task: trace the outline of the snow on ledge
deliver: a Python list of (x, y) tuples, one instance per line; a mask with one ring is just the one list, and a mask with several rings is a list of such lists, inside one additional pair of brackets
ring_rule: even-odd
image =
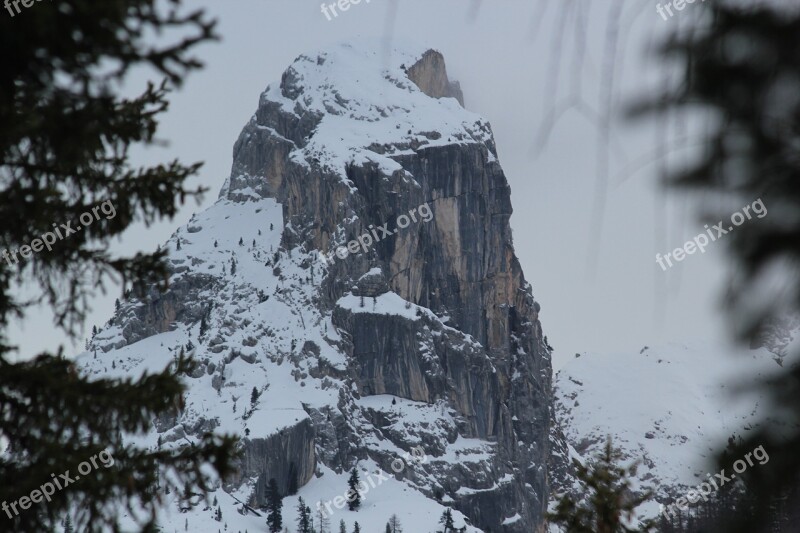
[(339, 307), (350, 311), (354, 313), (377, 314), (382, 315), (395, 315), (403, 317), (413, 321), (419, 320), (424, 315), (434, 319), (438, 319), (432, 312), (425, 308), (407, 301), (395, 293), (390, 291), (375, 297), (363, 297), (354, 295), (349, 293), (339, 299), (336, 304)]

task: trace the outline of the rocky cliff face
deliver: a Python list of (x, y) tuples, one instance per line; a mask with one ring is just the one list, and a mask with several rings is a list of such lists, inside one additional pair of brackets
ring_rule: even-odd
[[(184, 347), (202, 363), (197, 375), (191, 377), (186, 411), (159, 426), (165, 434), (209, 427), (242, 435), (245, 453), (239, 476), (222, 487), (257, 506), (263, 504), (265, 483), (273, 476), (288, 494), (296, 487), (308, 502), (319, 496), (327, 479), (336, 479), (357, 465), (366, 472), (382, 470), (426, 501), (434, 520), (429, 528), (414, 508), (406, 519), (421, 531), (432, 530), (444, 504), (474, 531), (528, 532), (542, 529), (548, 490), (547, 470), (551, 406), (551, 368), (535, 302), (512, 248), (510, 193), (487, 121), (465, 110), (459, 86), (448, 79), (442, 55), (434, 51), (379, 53), (351, 45), (299, 59), (261, 96), (257, 110), (235, 143), (233, 168), (216, 205), (179, 230), (168, 243), (173, 269), (171, 289), (165, 294), (152, 293), (146, 301), (128, 301), (90, 345), (101, 356), (85, 356), (87, 371), (111, 373), (109, 361), (119, 361), (116, 372), (159, 366)], [(392, 470), (392, 462), (415, 446), (423, 446), (427, 461)], [(259, 398), (250, 402), (253, 387)]]

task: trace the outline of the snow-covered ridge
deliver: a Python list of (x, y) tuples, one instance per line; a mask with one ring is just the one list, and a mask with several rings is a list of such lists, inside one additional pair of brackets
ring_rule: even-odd
[(771, 407), (759, 391), (738, 387), (754, 384), (782, 370), (767, 349), (748, 350), (696, 342), (684, 345), (675, 343), (656, 347), (644, 347), (639, 353), (584, 354), (570, 361), (557, 375), (555, 381), (556, 417), (571, 447), (585, 458), (601, 450), (608, 435), (631, 461), (640, 460), (636, 481), (638, 488), (654, 490), (654, 498), (640, 507), (641, 517), (653, 517), (659, 513), (659, 500), (666, 503), (670, 495), (679, 494), (696, 485), (709, 473), (717, 471), (714, 462), (717, 453), (731, 435), (742, 435), (770, 415)]
[[(422, 57), (426, 49), (409, 47), (385, 49), (381, 42), (340, 44), (316, 55), (300, 55), (286, 71), (281, 82), (270, 84), (260, 97), (260, 106), (277, 106), (280, 111), (304, 121), (316, 121), (316, 126), (308, 137), (291, 141), (254, 115), (252, 121), (258, 128), (295, 146), (290, 159), (301, 165), (318, 165), (345, 178), (345, 165), (363, 165), (369, 162), (376, 163), (387, 175), (403, 169), (392, 157), (407, 155), (420, 148), (465, 143), (493, 143), (490, 125), (482, 117), (463, 108), (455, 98), (430, 98), (408, 76), (408, 69)], [(226, 193), (230, 184), (226, 182), (222, 194)]]

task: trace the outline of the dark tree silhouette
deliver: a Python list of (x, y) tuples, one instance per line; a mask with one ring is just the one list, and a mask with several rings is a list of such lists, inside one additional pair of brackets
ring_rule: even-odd
[(282, 528), (282, 501), (283, 497), (280, 493), (276, 480), (272, 477), (268, 483), (266, 494), (267, 500), (267, 510), (268, 514), (267, 519), (267, 523), (270, 533), (279, 533)]
[(359, 482), (359, 478), (356, 465), (356, 467), (354, 467), (348, 480), (348, 488), (347, 495), (348, 507), (350, 511), (354, 511), (358, 510), (361, 504), (361, 496), (358, 490)]
[(646, 532), (652, 530), (653, 524), (648, 522), (637, 528), (628, 527), (627, 522), (633, 518), (636, 507), (648, 499), (650, 494), (635, 495), (632, 491), (630, 477), (636, 474), (636, 465), (625, 467), (618, 464), (623, 458), (621, 452), (614, 448), (609, 437), (602, 453), (585, 465), (575, 460), (574, 465), (577, 478), (586, 490), (586, 499), (582, 502), (577, 502), (568, 494), (562, 496), (558, 499), (555, 511), (549, 514), (549, 519), (555, 524), (562, 526), (565, 533), (601, 533)]
[(251, 397), (250, 401), (252, 406), (254, 407), (259, 397), (259, 393), (256, 387), (254, 386), (251, 393)]
[[(743, 225), (725, 236), (735, 263), (725, 306), (741, 340), (755, 344), (761, 330), (800, 312), (800, 180), (800, 98), (800, 12), (774, 2), (738, 7), (732, 2), (709, 2), (695, 5), (698, 14), (691, 29), (674, 35), (663, 48), (664, 57), (673, 65), (676, 59), (684, 66), (684, 74), (677, 87), (634, 109), (634, 113), (651, 112), (681, 113), (685, 109), (714, 116), (703, 139), (704, 150), (696, 162), (671, 177), (674, 184), (730, 201), (706, 214), (713, 223), (727, 219), (742, 206), (760, 199), (769, 212), (765, 217)], [(753, 504), (741, 505), (727, 531), (784, 531), (786, 521), (797, 523), (800, 500), (800, 454), (800, 366), (785, 367), (780, 375), (752, 384), (770, 396), (774, 404), (770, 420), (751, 430), (735, 452), (721, 459), (720, 467), (731, 469), (731, 462), (760, 445), (769, 452), (769, 463), (748, 469), (743, 476)]]
[(301, 496), (298, 500), (298, 519), (297, 523), (298, 527), (298, 533), (311, 533), (311, 511), (309, 507), (305, 505), (305, 502)]
[[(6, 51), (0, 75), (0, 246), (9, 258), (0, 261), (0, 432), (8, 441), (10, 453), (0, 456), (0, 501), (14, 501), (51, 480), (50, 473), (66, 471), (106, 449), (115, 459), (114, 466), (84, 477), (51, 495), (46, 505), (10, 517), (0, 512), (0, 531), (53, 531), (68, 509), (77, 531), (117, 530), (117, 519), (134, 500), (143, 506), (143, 528), (154, 520), (159, 492), (155, 491), (160, 472), (173, 471), (167, 479), (204, 489), (207, 480), (201, 466), (210, 462), (222, 475), (227, 475), (233, 440), (207, 437), (182, 450), (147, 450), (123, 444), (122, 434), (148, 432), (154, 419), (180, 408), (184, 389), (178, 378), (192, 366), (184, 360), (172, 371), (125, 380), (90, 380), (62, 355), (63, 349), (14, 363), (7, 335), (9, 320), (24, 317), (32, 305), (43, 303), (53, 310), (56, 325), (76, 341), (85, 323), (89, 298), (113, 279), (122, 280), (123, 290), (142, 296), (145, 290), (164, 288), (167, 274), (163, 251), (127, 257), (110, 253), (108, 243), (138, 220), (148, 224), (173, 217), (186, 198), (197, 198), (202, 191), (185, 188), (185, 182), (201, 165), (176, 162), (136, 169), (128, 159), (129, 150), (136, 145), (153, 145), (159, 114), (168, 107), (167, 93), (201, 64), (191, 55), (196, 45), (215, 39), (214, 24), (202, 11), (185, 12), (178, 1), (165, 10), (156, 0), (63, 0), (41, 3), (15, 16), (0, 16), (0, 49)], [(149, 85), (141, 95), (124, 99), (118, 92), (130, 69), (147, 67), (165, 82)], [(76, 231), (79, 216), (102, 204), (105, 216)], [(166, 37), (157, 44), (144, 42), (149, 36), (170, 29), (183, 36), (176, 41)], [(24, 300), (17, 289), (27, 284)]]
[(448, 507), (445, 511), (440, 518), (439, 523), (443, 525), (443, 533), (450, 533), (455, 531), (454, 521), (452, 515), (452, 511)]

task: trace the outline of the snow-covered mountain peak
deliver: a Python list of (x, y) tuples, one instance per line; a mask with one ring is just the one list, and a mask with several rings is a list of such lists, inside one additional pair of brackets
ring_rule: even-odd
[[(346, 179), (346, 165), (374, 163), (390, 174), (403, 169), (396, 161), (397, 156), (408, 155), (421, 148), (473, 143), (485, 144), (494, 150), (490, 126), (482, 117), (463, 108), (459, 102), (462, 98), (458, 83), (448, 81), (442, 55), (434, 50), (417, 49), (413, 51), (397, 48), (369, 48), (360, 42), (341, 44), (315, 54), (300, 55), (284, 73), (280, 82), (271, 84), (260, 96), (259, 109), (250, 122), (253, 126), (290, 143), (291, 160), (308, 168), (322, 168)], [(227, 182), (222, 195), (228, 194), (230, 186)], [(282, 115), (282, 121), (274, 121), (276, 113)]]
[[(456, 523), (473, 533), (485, 530), (526, 533), (541, 525), (548, 492), (546, 469), (550, 412), (550, 357), (538, 318), (539, 310), (512, 249), (510, 193), (487, 122), (462, 107), (460, 89), (447, 78), (443, 57), (435, 51), (387, 53), (346, 45), (296, 59), (279, 84), (269, 86), (235, 144), (232, 170), (217, 202), (178, 230), (169, 241), (170, 290), (127, 299), (79, 357), (83, 370), (96, 375), (128, 376), (165, 368), (184, 350), (198, 362), (197, 370), (188, 377), (184, 409), (154, 422), (153, 431), (138, 442), (146, 446), (182, 447), (207, 430), (235, 434), (242, 438), (243, 455), (238, 475), (220, 485), (215, 493), (230, 531), (259, 530), (267, 483), (274, 478), (285, 499), (285, 523), (294, 523), (298, 496), (314, 507), (342, 494), (349, 470), (389, 478), (367, 495), (359, 513), (339, 510), (330, 519), (344, 520), (349, 531), (357, 519), (365, 530), (380, 530), (394, 513), (410, 532), (433, 532), (446, 507), (452, 508)], [(213, 510), (197, 507), (162, 517), (167, 530), (218, 531)], [(428, 460), (393, 469), (404, 456), (420, 446)], [(323, 261), (321, 257), (346, 244), (351, 251), (346, 257)]]

